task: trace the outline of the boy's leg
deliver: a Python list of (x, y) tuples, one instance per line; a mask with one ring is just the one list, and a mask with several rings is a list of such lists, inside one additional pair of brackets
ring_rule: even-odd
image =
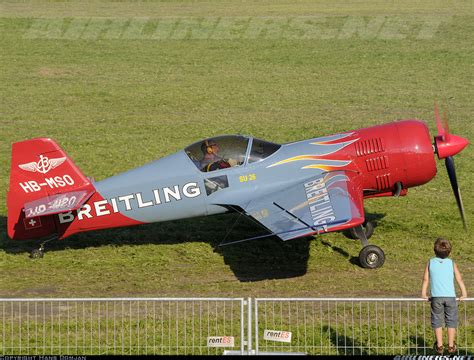
[(433, 297), (431, 300), (431, 325), (435, 333), (437, 345), (439, 347), (443, 346), (442, 328), (444, 320), (444, 304), (441, 298), (437, 298)]
[(445, 311), (445, 318), (446, 326), (448, 329), (448, 346), (453, 348), (455, 341), (456, 329), (458, 325), (458, 312), (457, 303), (455, 298), (449, 298), (446, 300)]
[(456, 328), (448, 328), (447, 333), (448, 331), (448, 346), (453, 348), (455, 339), (456, 333)]
[(439, 327), (434, 329), (437, 345), (438, 347), (442, 347), (443, 345), (442, 327)]

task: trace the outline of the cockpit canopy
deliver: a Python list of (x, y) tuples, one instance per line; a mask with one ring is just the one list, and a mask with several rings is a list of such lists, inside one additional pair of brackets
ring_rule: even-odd
[(228, 135), (226, 136), (219, 136), (202, 140), (191, 145), (184, 149), (186, 153), (200, 171), (207, 172), (238, 166), (242, 166), (260, 161), (268, 157), (279, 149), (281, 145), (254, 138), (237, 135)]

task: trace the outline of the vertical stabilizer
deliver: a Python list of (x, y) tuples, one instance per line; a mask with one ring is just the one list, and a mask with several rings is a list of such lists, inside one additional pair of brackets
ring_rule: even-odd
[[(13, 239), (31, 239), (43, 237), (56, 233), (57, 223), (54, 214), (71, 207), (75, 207), (84, 201), (94, 192), (94, 187), (67, 155), (51, 138), (38, 138), (15, 143), (12, 146), (12, 155), (9, 192), (7, 197), (8, 215), (8, 236)], [(84, 198), (78, 199), (79, 195)]]

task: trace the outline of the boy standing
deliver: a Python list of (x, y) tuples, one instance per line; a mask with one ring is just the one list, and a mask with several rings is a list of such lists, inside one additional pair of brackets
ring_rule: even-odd
[[(442, 326), (444, 321), (448, 331), (448, 352), (453, 355), (458, 350), (455, 341), (456, 329), (458, 321), (458, 313), (454, 283), (455, 278), (461, 290), (462, 295), (459, 300), (464, 300), (467, 296), (466, 288), (456, 264), (452, 260), (448, 258), (452, 248), (450, 242), (443, 238), (439, 238), (435, 241), (434, 250), (436, 257), (430, 259), (425, 269), (422, 287), (422, 298), (426, 299), (431, 302), (431, 324), (436, 336), (436, 340), (434, 347), (438, 354), (443, 354), (443, 341)], [(427, 295), (428, 285), (430, 285), (431, 299)]]

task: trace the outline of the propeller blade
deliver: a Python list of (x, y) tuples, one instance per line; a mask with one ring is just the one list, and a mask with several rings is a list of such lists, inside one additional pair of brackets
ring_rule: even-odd
[(444, 137), (445, 133), (445, 131), (442, 124), (440, 116), (439, 111), (438, 105), (436, 100), (435, 99), (434, 107), (435, 117), (438, 131), (438, 135)]
[(453, 157), (451, 155), (445, 159), (445, 163), (450, 181), (456, 200), (458, 208), (460, 212), (463, 224), (465, 230), (468, 231), (467, 222), (466, 223), (465, 213), (462, 201), (460, 190), (458, 186)]
[(447, 112), (446, 99), (443, 103), (443, 126), (445, 133), (445, 140), (448, 141), (449, 141), (449, 136), (450, 138), (448, 119)]

